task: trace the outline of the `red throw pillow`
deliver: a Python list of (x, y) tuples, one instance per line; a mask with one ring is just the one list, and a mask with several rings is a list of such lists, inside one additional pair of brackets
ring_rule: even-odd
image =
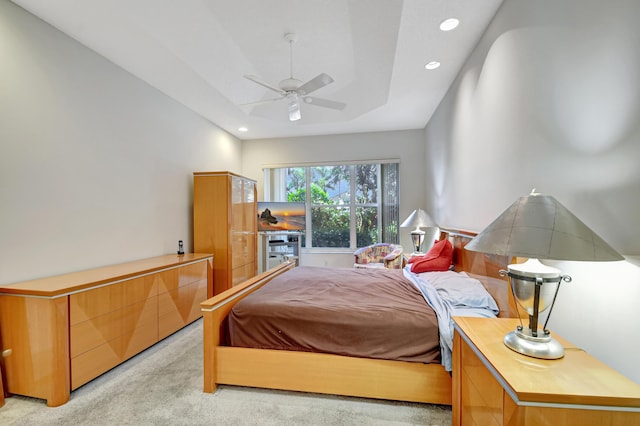
[(445, 239), (436, 242), (431, 248), (426, 255), (420, 257), (416, 260), (412, 262), (411, 271), (415, 273), (438, 271), (448, 271), (452, 262), (453, 252), (453, 248), (449, 240)]
[(412, 256), (408, 259), (407, 263), (411, 264), (412, 263), (425, 259), (431, 252), (431, 251), (437, 242), (438, 244), (438, 240), (435, 240), (433, 245), (429, 252), (425, 254)]

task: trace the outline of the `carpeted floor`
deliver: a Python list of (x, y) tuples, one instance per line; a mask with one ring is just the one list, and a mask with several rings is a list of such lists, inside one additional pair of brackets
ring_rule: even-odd
[(7, 397), (4, 407), (0, 408), (0, 424), (23, 425), (57, 424), (62, 425), (242, 425), (445, 425), (451, 424), (451, 409), (446, 406), (376, 400), (228, 386), (220, 386), (214, 395), (202, 392), (202, 320), (199, 320), (114, 369), (73, 392), (68, 403), (60, 407), (50, 408), (41, 400), (19, 396)]

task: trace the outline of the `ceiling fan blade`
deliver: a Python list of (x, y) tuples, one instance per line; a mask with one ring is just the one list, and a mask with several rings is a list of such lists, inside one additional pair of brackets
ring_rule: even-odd
[(270, 102), (276, 101), (284, 99), (284, 96), (276, 98), (260, 100), (252, 102), (244, 103), (238, 105), (240, 106), (246, 106), (253, 105)]
[(324, 99), (315, 97), (305, 96), (304, 99), (305, 103), (312, 105), (328, 108), (339, 110), (343, 110), (346, 106), (346, 104), (341, 102)]
[(245, 78), (249, 80), (266, 88), (276, 92), (282, 95), (286, 95), (286, 92), (281, 89), (274, 86), (261, 80), (261, 79), (253, 75), (244, 75), (244, 79)]
[(289, 120), (292, 121), (296, 121), (300, 119), (301, 117), (300, 106), (297, 97), (289, 103)]
[(317, 76), (309, 81), (305, 83), (296, 90), (297, 93), (301, 95), (306, 95), (327, 85), (335, 81), (328, 74), (322, 73)]

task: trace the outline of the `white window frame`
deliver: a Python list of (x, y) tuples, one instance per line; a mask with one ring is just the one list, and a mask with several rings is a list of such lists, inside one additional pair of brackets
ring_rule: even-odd
[[(382, 181), (381, 164), (400, 163), (399, 159), (387, 159), (379, 160), (373, 159), (371, 160), (335, 162), (271, 164), (263, 166), (264, 188), (264, 201), (286, 201), (286, 183), (284, 173), (273, 173), (276, 169), (297, 168), (305, 168), (306, 198), (305, 202), (307, 223), (311, 226), (311, 210), (313, 206), (311, 202), (311, 168), (315, 167), (338, 166), (349, 166), (363, 164), (374, 164), (378, 165), (376, 203), (355, 204), (356, 189), (355, 168), (350, 167), (350, 247), (313, 247), (312, 232), (306, 232), (304, 251), (312, 253), (330, 253), (351, 252), (357, 248), (356, 213), (356, 207), (376, 207), (378, 211), (377, 217), (378, 241), (382, 240)], [(316, 205), (320, 207), (332, 207), (325, 205)], [(398, 199), (400, 184), (398, 181)], [(274, 181), (279, 182), (276, 186)]]

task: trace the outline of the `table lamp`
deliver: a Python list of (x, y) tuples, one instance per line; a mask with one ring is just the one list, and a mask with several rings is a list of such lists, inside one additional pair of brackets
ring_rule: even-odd
[[(564, 349), (558, 341), (552, 338), (550, 332), (546, 329), (561, 281), (570, 282), (572, 277), (562, 274), (559, 269), (544, 265), (537, 259), (548, 259), (574, 261), (616, 261), (625, 259), (563, 206), (553, 197), (536, 193), (535, 189), (527, 196), (521, 197), (464, 247), (469, 250), (504, 256), (529, 258), (525, 263), (508, 265), (507, 270), (500, 270), (500, 276), (508, 276), (512, 293), (517, 303), (529, 314), (529, 325), (527, 329), (520, 323), (516, 330), (507, 334), (504, 339), (504, 345), (517, 352), (532, 357), (547, 359), (555, 359), (564, 357)], [(539, 314), (549, 307), (549, 312), (542, 329), (538, 328)]]
[(418, 255), (423, 254), (421, 251), (421, 247), (425, 237), (425, 233), (420, 227), (437, 227), (437, 226), (431, 217), (422, 209), (417, 209), (410, 214), (400, 226), (403, 227), (415, 227), (415, 229), (411, 231), (411, 238), (415, 249), (412, 255)]

